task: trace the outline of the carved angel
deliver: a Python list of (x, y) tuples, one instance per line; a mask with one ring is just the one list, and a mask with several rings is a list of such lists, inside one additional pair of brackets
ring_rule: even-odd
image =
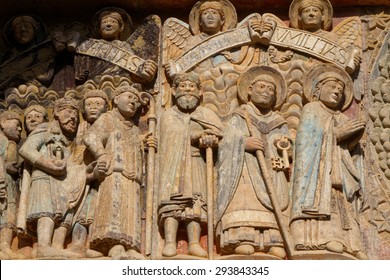
[(153, 80), (157, 71), (157, 60), (161, 25), (161, 21), (159, 17), (154, 15), (148, 16), (138, 28), (132, 33), (132, 22), (130, 16), (122, 9), (109, 7), (102, 10), (97, 13), (94, 18), (94, 31), (95, 37), (102, 39), (84, 38), (76, 49), (75, 63), (76, 81), (79, 85), (97, 76), (108, 75), (118, 75), (130, 78), (135, 82), (147, 83)]

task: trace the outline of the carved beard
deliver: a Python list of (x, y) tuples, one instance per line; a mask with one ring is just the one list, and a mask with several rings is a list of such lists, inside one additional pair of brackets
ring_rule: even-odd
[(182, 95), (178, 97), (176, 101), (179, 108), (184, 111), (190, 111), (196, 108), (198, 104), (199, 100), (198, 98), (192, 95)]
[(77, 124), (77, 120), (74, 120), (70, 118), (66, 119), (61, 121), (61, 119), (59, 122), (62, 130), (65, 135), (73, 135), (76, 133), (78, 122)]

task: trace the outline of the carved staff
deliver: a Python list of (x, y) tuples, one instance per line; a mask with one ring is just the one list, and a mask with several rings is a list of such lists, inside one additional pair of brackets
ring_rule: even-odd
[[(146, 204), (146, 234), (145, 255), (151, 255), (152, 231), (153, 205), (153, 194), (154, 196), (153, 188), (154, 190), (155, 156), (156, 151), (155, 147), (148, 147), (147, 165)], [(141, 104), (145, 105), (149, 103), (149, 112), (148, 116), (149, 134), (155, 135), (156, 131), (156, 126), (157, 118), (155, 112), (155, 101), (153, 96), (146, 92), (141, 92), (140, 96)]]
[(21, 190), (20, 197), (19, 206), (17, 214), (17, 222), (16, 226), (18, 231), (23, 235), (26, 231), (26, 222), (27, 206), (27, 202), (29, 191), (31, 179), (31, 173), (30, 175), (31, 166), (26, 162), (24, 162), (23, 175), (22, 174), (21, 186)]
[(213, 182), (214, 178), (213, 169), (214, 164), (213, 161), (213, 148), (218, 146), (218, 139), (216, 135), (207, 135), (206, 139), (200, 138), (200, 147), (206, 149), (206, 172), (207, 200), (207, 227), (208, 233), (207, 237), (208, 243), (208, 256), (210, 260), (214, 260), (214, 186)]
[[(269, 195), (272, 206), (274, 210), (276, 220), (285, 244), (285, 247), (287, 255), (291, 260), (294, 250), (293, 243), (288, 229), (288, 225), (284, 221), (281, 209), (276, 196), (275, 189), (272, 179), (269, 174), (264, 155), (262, 151), (256, 149), (256, 156), (263, 176), (266, 189)], [(256, 135), (253, 125), (247, 112), (246, 111), (245, 118), (246, 122), (248, 126), (249, 132), (252, 137)]]

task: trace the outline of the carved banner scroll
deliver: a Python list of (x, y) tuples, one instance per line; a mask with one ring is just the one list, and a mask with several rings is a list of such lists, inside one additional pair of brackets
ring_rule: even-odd
[(342, 68), (348, 70), (349, 67), (354, 68), (353, 63), (353, 54), (345, 48), (328, 39), (309, 32), (285, 27), (278, 26), (275, 30), (270, 43), (272, 45), (278, 46), (302, 52), (328, 62), (333, 63)]
[[(312, 33), (300, 30), (279, 26), (275, 30), (270, 42), (271, 45), (279, 46), (308, 54), (324, 61), (332, 63), (348, 71), (348, 68), (354, 69), (353, 60), (353, 54), (345, 48), (330, 40)], [(251, 35), (249, 28), (241, 28), (227, 31), (208, 38), (201, 43), (190, 49), (172, 63), (171, 68), (174, 73), (187, 72), (199, 63), (214, 55), (223, 51), (248, 44), (252, 42)]]
[(113, 64), (125, 70), (130, 72), (135, 75), (141, 77), (142, 70), (145, 60), (134, 54), (130, 51), (119, 46), (116, 46), (107, 42), (103, 40), (92, 39), (88, 39), (78, 46), (76, 50), (77, 53), (85, 55), (104, 60)]
[(172, 72), (177, 73), (186, 72), (195, 66), (199, 63), (216, 54), (226, 50), (231, 49), (235, 47), (239, 47), (252, 42), (249, 30), (248, 28), (242, 28), (238, 29), (234, 29), (226, 31), (210, 37), (205, 40), (201, 43), (190, 49), (186, 52), (180, 57), (175, 60), (171, 66)]

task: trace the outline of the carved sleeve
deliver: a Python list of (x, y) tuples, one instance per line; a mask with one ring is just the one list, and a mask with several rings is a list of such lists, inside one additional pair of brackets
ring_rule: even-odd
[(40, 133), (36, 133), (38, 134), (33, 134), (28, 137), (22, 147), (20, 148), (19, 153), (21, 157), (33, 165), (35, 164), (35, 162), (43, 155), (39, 152), (44, 143), (45, 143), (45, 139), (44, 134)]

